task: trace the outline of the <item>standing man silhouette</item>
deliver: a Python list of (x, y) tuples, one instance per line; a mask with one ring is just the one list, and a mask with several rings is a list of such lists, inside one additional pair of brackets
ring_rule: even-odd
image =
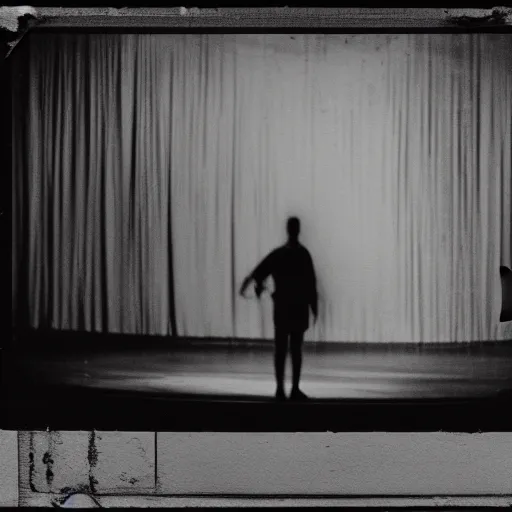
[(296, 217), (290, 217), (287, 222), (288, 240), (286, 244), (272, 251), (243, 282), (240, 291), (242, 297), (250, 283), (254, 280), (256, 293), (259, 298), (263, 289), (263, 282), (271, 275), (275, 284), (275, 291), (272, 296), (274, 301), (275, 349), (274, 362), (277, 387), (276, 398), (280, 400), (286, 399), (284, 387), (285, 367), (289, 341), (292, 364), (292, 391), (290, 396), (291, 400), (302, 400), (308, 398), (299, 388), (302, 363), (302, 346), (305, 332), (309, 326), (309, 308), (311, 308), (315, 321), (318, 314), (318, 303), (314, 265), (309, 251), (298, 240), (300, 229), (300, 220)]

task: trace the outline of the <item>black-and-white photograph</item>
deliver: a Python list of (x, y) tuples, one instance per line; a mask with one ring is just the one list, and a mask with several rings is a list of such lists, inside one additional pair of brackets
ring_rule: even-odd
[(12, 220), (12, 336), (3, 353), (3, 386), (7, 391), (7, 428), (187, 430), (191, 431), (512, 430), (506, 410), (512, 394), (512, 33), (282, 33), (46, 30), (43, 24), (27, 33), (9, 55), (8, 122), (11, 130)]

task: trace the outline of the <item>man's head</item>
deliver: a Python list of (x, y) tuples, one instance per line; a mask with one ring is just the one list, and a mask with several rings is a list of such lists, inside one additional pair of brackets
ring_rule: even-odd
[(287, 222), (287, 231), (289, 240), (296, 241), (298, 240), (298, 237), (300, 233), (300, 220), (296, 217), (290, 217)]

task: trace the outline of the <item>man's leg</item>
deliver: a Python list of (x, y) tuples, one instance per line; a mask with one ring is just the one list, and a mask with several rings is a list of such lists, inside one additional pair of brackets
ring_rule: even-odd
[(290, 334), (290, 344), (292, 364), (292, 398), (306, 398), (306, 395), (300, 391), (299, 385), (300, 381), (302, 364), (302, 348), (304, 336), (304, 331), (296, 331)]
[(285, 375), (285, 369), (286, 357), (288, 342), (288, 332), (284, 329), (275, 327), (275, 347), (274, 360), (276, 383), (277, 387), (276, 392), (276, 397), (281, 399), (285, 397), (284, 381)]

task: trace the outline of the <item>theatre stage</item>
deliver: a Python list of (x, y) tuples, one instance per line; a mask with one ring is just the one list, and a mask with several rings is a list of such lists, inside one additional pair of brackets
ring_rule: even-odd
[[(153, 430), (292, 431), (297, 430), (452, 430), (471, 431), (510, 428), (506, 410), (512, 388), (512, 342), (465, 344), (363, 344), (305, 343), (302, 388), (311, 399), (304, 403), (274, 403), (273, 347), (271, 342), (200, 340), (123, 336), (107, 336), (51, 332), (18, 338), (12, 348), (3, 351), (3, 384), (7, 391), (7, 427), (22, 428)], [(292, 377), (289, 358), (287, 364), (287, 382)]]

